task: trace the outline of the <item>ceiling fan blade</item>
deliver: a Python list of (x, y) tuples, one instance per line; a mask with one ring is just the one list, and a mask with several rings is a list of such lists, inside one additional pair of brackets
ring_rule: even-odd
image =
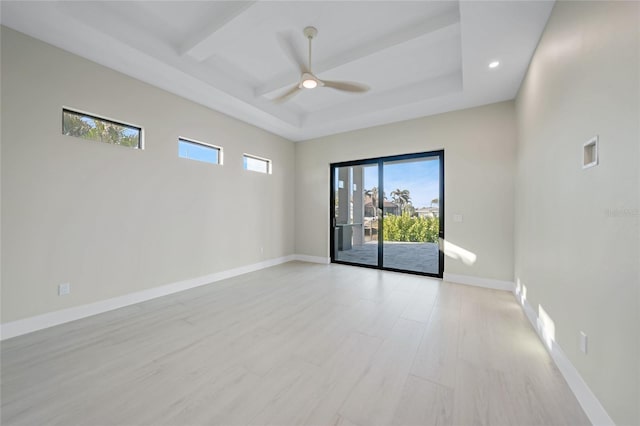
[(298, 69), (301, 73), (308, 72), (307, 67), (305, 63), (304, 56), (300, 54), (292, 37), (290, 33), (277, 33), (276, 37), (279, 45), (287, 57)]
[(369, 91), (370, 87), (366, 85), (361, 83), (349, 82), (333, 81), (329, 81), (323, 80), (322, 82), (325, 87), (329, 87), (334, 89), (348, 92), (359, 93), (363, 93)]
[(296, 85), (281, 95), (273, 99), (274, 102), (278, 103), (282, 103), (288, 100), (296, 94), (301, 90), (303, 90), (298, 86), (300, 85)]

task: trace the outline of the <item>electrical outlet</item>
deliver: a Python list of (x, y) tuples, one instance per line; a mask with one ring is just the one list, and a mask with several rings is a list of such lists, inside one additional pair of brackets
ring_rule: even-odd
[(71, 292), (70, 283), (63, 283), (58, 286), (58, 295), (61, 296), (67, 295)]
[(587, 354), (588, 344), (588, 337), (585, 333), (581, 331), (580, 334), (580, 350), (585, 354)]

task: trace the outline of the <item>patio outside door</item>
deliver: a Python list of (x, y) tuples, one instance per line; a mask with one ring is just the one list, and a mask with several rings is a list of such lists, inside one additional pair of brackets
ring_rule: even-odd
[(333, 262), (432, 276), (442, 277), (444, 257), (439, 248), (439, 240), (444, 238), (444, 151), (430, 152), (331, 164), (331, 258)]

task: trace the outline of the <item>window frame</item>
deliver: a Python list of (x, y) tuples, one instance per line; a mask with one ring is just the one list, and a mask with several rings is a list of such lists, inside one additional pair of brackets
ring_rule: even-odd
[[(87, 112), (80, 109), (69, 107), (62, 105), (61, 124), (61, 129), (62, 135), (86, 140), (90, 141), (101, 142), (111, 145), (119, 146), (136, 150), (145, 150), (144, 135), (144, 127), (127, 122), (113, 119), (92, 113)], [(110, 143), (87, 138), (80, 136), (75, 136), (65, 133), (65, 113), (69, 113), (69, 114), (82, 117), (82, 116), (112, 124), (119, 126), (137, 130), (139, 134), (138, 141), (138, 145), (135, 147), (126, 146), (126, 145)]]
[[(256, 155), (245, 153), (243, 153), (243, 169), (247, 171), (264, 174), (269, 175), (271, 175), (273, 169), (272, 164), (272, 160), (268, 159), (269, 158), (261, 157)], [(255, 160), (263, 161), (266, 162), (267, 166), (267, 170), (266, 172), (262, 172), (257, 170), (252, 170), (245, 167), (244, 160), (245, 158), (249, 158)]]
[[(178, 158), (180, 158), (188, 160), (201, 162), (214, 165), (218, 165), (222, 166), (224, 164), (224, 160), (223, 147), (204, 142), (194, 139), (181, 136), (178, 136), (177, 140), (178, 144)], [(179, 148), (180, 141), (188, 143), (202, 146), (206, 148), (214, 149), (218, 151), (218, 162), (214, 163), (181, 156), (180, 157)]]

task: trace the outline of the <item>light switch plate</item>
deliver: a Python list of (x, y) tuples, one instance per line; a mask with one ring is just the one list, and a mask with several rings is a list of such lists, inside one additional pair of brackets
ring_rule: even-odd
[(588, 337), (585, 333), (581, 331), (580, 334), (580, 350), (585, 354), (587, 353), (588, 347)]
[(585, 169), (599, 165), (599, 137), (597, 134), (583, 145), (583, 159), (582, 168)]
[(68, 295), (70, 292), (70, 283), (63, 283), (58, 286), (58, 295), (61, 296)]
[(461, 214), (454, 214), (453, 217), (453, 221), (455, 222), (459, 222), (459, 223), (463, 222), (463, 215)]

